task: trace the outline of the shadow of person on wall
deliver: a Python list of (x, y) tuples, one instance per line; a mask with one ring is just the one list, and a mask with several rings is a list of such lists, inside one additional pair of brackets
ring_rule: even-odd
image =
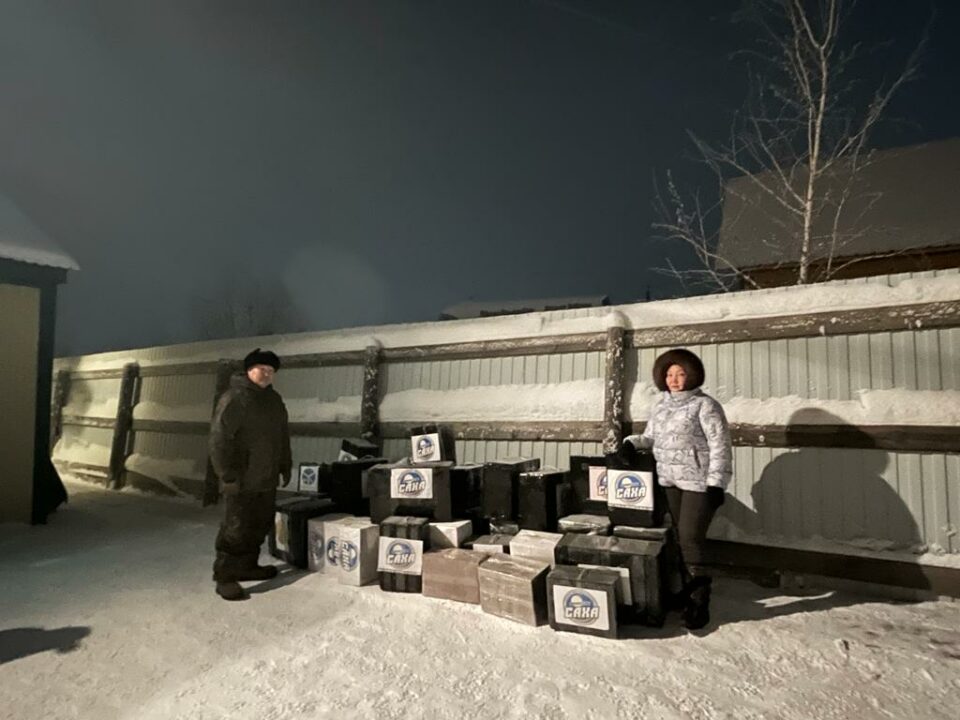
[(0, 630), (0, 665), (34, 654), (51, 650), (61, 653), (71, 652), (79, 648), (81, 640), (89, 635), (91, 631), (89, 627), (83, 626), (69, 626), (51, 630), (36, 627), (18, 628)]
[(821, 544), (832, 545), (843, 555), (843, 544), (851, 549), (844, 555), (848, 578), (929, 591), (930, 585), (920, 565), (907, 562), (897, 564), (894, 572), (875, 577), (871, 572), (882, 571), (884, 566), (866, 558), (862, 550), (896, 551), (908, 554), (923, 550), (923, 539), (916, 519), (896, 486), (897, 481), (885, 479), (884, 473), (892, 459), (889, 453), (878, 447), (874, 438), (862, 430), (819, 408), (807, 408), (794, 412), (787, 427), (786, 443), (789, 448), (799, 448), (779, 455), (763, 468), (760, 478), (751, 489), (752, 509), (730, 494), (718, 515), (745, 536), (776, 538), (789, 545), (794, 544), (802, 549), (805, 542), (816, 551)]
[[(818, 408), (805, 408), (792, 414), (785, 435), (788, 449), (766, 465), (751, 490), (752, 508), (729, 493), (712, 526), (741, 545), (712, 542), (708, 550), (721, 577), (712, 601), (712, 623), (694, 634), (705, 635), (726, 624), (769, 619), (789, 614), (815, 612), (867, 602), (907, 602), (932, 588), (922, 566), (905, 557), (902, 561), (886, 562), (862, 550), (901, 551), (905, 556), (922, 548), (923, 541), (916, 519), (893, 482), (883, 476), (892, 458), (869, 434)], [(663, 638), (685, 633), (674, 613), (669, 615), (663, 628), (630, 627), (625, 636)], [(836, 577), (844, 590), (817, 588), (816, 578), (803, 588), (803, 576)], [(845, 579), (909, 589), (872, 594), (869, 586), (844, 583)], [(785, 582), (793, 573), (801, 579), (800, 584)], [(750, 555), (750, 542), (760, 546), (755, 557)], [(801, 550), (769, 549), (780, 545)], [(716, 525), (728, 525), (728, 534)]]

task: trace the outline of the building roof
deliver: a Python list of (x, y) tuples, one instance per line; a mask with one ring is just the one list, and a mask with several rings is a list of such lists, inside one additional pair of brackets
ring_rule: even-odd
[(0, 193), (0, 258), (25, 263), (68, 270), (78, 270), (79, 266), (74, 259), (44, 233), (8, 198)]
[[(860, 172), (845, 207), (838, 230), (844, 244), (834, 257), (858, 257), (914, 249), (960, 246), (960, 137), (948, 140), (875, 152), (873, 162)], [(746, 176), (727, 181), (718, 253), (734, 265), (744, 268), (771, 266), (799, 261), (799, 224), (779, 203), (767, 196)], [(813, 223), (814, 246), (812, 260), (828, 257), (833, 213), (827, 213)], [(823, 187), (836, 198), (850, 177), (840, 170)]]
[(440, 320), (477, 318), (542, 311), (563, 310), (579, 308), (606, 306), (610, 304), (609, 297), (604, 295), (582, 296), (551, 298), (528, 299), (511, 301), (462, 302), (443, 309), (440, 316)]

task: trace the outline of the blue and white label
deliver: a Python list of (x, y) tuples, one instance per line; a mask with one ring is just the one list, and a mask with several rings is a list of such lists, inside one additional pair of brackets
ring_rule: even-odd
[(319, 470), (319, 465), (312, 463), (303, 463), (299, 465), (298, 481), (300, 492), (315, 492), (318, 490)]
[(325, 556), (327, 565), (331, 567), (337, 567), (339, 564), (340, 552), (339, 545), (339, 541), (337, 537), (330, 537), (326, 539), (326, 547)]
[(391, 472), (391, 499), (433, 499), (433, 468), (393, 468)]
[(652, 511), (654, 506), (653, 474), (649, 472), (630, 470), (617, 470), (609, 469), (607, 473), (608, 493), (607, 500), (608, 506), (632, 509)]
[(595, 592), (588, 589), (554, 584), (552, 597), (556, 622), (577, 627), (586, 627), (602, 631), (606, 631), (610, 629), (607, 597), (606, 593)]
[(411, 440), (412, 452), (411, 456), (414, 462), (429, 462), (442, 460), (439, 433), (428, 434), (412, 436)]
[(589, 499), (603, 502), (607, 502), (608, 497), (607, 488), (607, 468), (602, 466), (588, 466), (589, 492)]
[(341, 570), (348, 573), (356, 570), (359, 562), (359, 550), (356, 544), (346, 540), (340, 542), (339, 555), (339, 565)]
[(399, 573), (403, 574), (420, 575), (422, 571), (423, 542), (419, 540), (414, 540), (386, 537), (379, 537), (378, 571)]

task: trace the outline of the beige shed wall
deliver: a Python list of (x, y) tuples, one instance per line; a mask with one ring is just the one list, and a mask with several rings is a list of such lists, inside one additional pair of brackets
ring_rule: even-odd
[(30, 522), (32, 505), (36, 404), (37, 360), (38, 350), (40, 292), (37, 288), (0, 284), (0, 336), (3, 348), (3, 358), (0, 362), (0, 394), (3, 410), (0, 414), (0, 521)]

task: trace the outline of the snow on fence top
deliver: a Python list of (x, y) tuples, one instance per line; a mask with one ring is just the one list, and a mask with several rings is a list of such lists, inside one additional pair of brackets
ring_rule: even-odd
[(84, 371), (117, 368), (128, 362), (138, 362), (143, 366), (177, 363), (212, 361), (223, 358), (240, 358), (256, 346), (268, 347), (282, 356), (314, 353), (360, 351), (371, 345), (393, 348), (491, 340), (505, 340), (601, 332), (611, 325), (622, 326), (629, 330), (777, 317), (801, 314), (889, 307), (901, 307), (933, 302), (960, 301), (960, 273), (948, 271), (933, 277), (890, 276), (888, 284), (842, 281), (621, 305), (487, 318), (357, 327), (337, 330), (223, 340), (95, 354), (57, 360), (57, 368)]

